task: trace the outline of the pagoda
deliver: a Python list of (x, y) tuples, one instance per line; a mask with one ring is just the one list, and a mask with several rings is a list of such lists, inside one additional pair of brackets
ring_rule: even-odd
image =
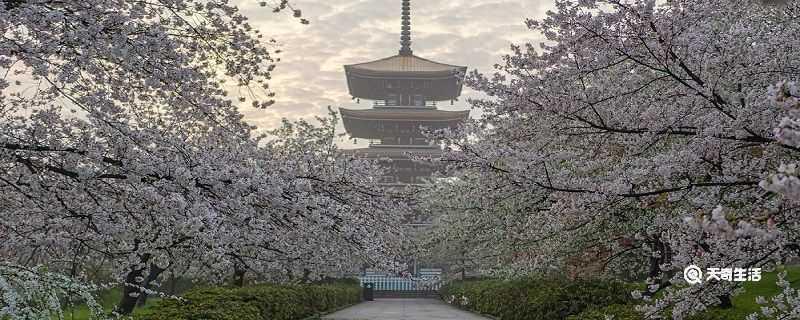
[(411, 160), (414, 155), (433, 157), (441, 155), (441, 148), (425, 138), (424, 131), (458, 127), (469, 117), (469, 111), (447, 111), (437, 109), (437, 102), (456, 100), (460, 96), (466, 67), (436, 62), (414, 55), (411, 49), (411, 31), (410, 0), (402, 0), (401, 47), (398, 54), (378, 60), (344, 66), (349, 90), (353, 99), (374, 101), (371, 109), (339, 109), (347, 133), (354, 139), (366, 139), (370, 141), (369, 148), (351, 150), (355, 154), (370, 158), (381, 159), (389, 174), (383, 177), (382, 182), (389, 185), (424, 184), (435, 168), (430, 164)]

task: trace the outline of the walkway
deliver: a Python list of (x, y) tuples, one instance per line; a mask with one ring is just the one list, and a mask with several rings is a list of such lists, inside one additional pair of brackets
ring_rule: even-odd
[(449, 305), (438, 299), (377, 299), (374, 301), (366, 301), (354, 306), (329, 315), (322, 318), (329, 320), (488, 320), (488, 319), (469, 312), (458, 309)]

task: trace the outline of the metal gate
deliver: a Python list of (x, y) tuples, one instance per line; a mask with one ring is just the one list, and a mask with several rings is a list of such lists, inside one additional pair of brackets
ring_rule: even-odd
[(373, 285), (375, 298), (437, 298), (442, 284), (441, 269), (420, 269), (419, 275), (413, 276), (404, 277), (381, 274), (369, 274), (359, 277), (362, 289), (367, 282)]

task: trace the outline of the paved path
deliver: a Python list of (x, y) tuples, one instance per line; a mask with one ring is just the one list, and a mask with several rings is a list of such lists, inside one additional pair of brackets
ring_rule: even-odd
[(449, 305), (438, 299), (377, 299), (374, 301), (366, 301), (354, 306), (323, 317), (323, 319), (332, 320), (488, 320), (488, 319), (469, 312), (458, 309)]

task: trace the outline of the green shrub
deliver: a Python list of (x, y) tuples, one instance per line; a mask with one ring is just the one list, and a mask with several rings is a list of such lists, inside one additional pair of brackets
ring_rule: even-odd
[(238, 288), (224, 287), (202, 288), (188, 291), (183, 297), (183, 301), (172, 299), (165, 299), (150, 308), (139, 310), (133, 315), (136, 320), (297, 320), (359, 302), (361, 292), (357, 282), (330, 281), (325, 284), (293, 285), (261, 285)]
[(621, 282), (606, 280), (578, 280), (572, 281), (564, 279), (542, 279), (531, 278), (510, 281), (496, 280), (488, 280), (456, 282), (448, 285), (442, 290), (442, 296), (445, 301), (477, 312), (494, 316), (507, 320), (566, 319), (569, 315), (574, 315), (591, 308), (598, 308), (614, 304), (624, 304), (632, 302), (630, 292), (634, 289), (629, 285)]

